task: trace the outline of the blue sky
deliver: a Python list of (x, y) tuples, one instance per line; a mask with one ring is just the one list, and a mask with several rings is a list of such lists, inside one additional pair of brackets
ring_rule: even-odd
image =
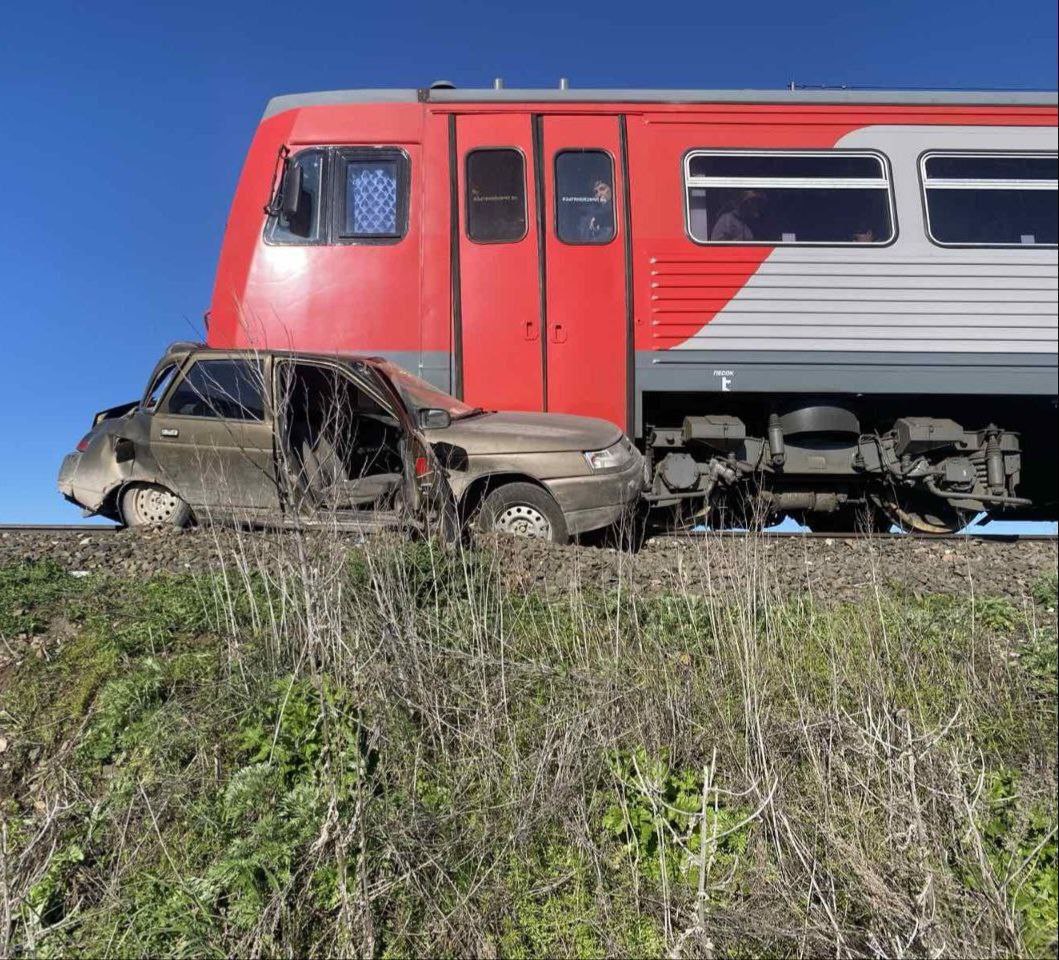
[(228, 207), (246, 148), (266, 100), (277, 93), (361, 86), (419, 87), (441, 77), (463, 86), (487, 86), (499, 75), (511, 86), (554, 86), (563, 75), (576, 87), (781, 87), (789, 83), (1055, 89), (1057, 13), (1054, 0), (1026, 2), (809, 2), (619, 4), (570, 0), (525, 3), (336, 3), (49, 2), (7, 4), (0, 33), (0, 113), (8, 157), (0, 247), (4, 361), (0, 382), (0, 521), (74, 522), (79, 513), (60, 499), (53, 486), (59, 461), (86, 430), (92, 412), (138, 395), (152, 363), (168, 341), (200, 334)]

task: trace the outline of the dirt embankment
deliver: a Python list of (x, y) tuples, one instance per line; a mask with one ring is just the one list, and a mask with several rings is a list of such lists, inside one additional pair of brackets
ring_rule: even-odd
[[(1057, 545), (1055, 541), (929, 540), (905, 538), (854, 538), (746, 537), (720, 534), (699, 539), (660, 538), (649, 542), (637, 554), (596, 547), (562, 547), (508, 538), (486, 539), (480, 546), (491, 553), (499, 575), (512, 588), (567, 592), (573, 583), (587, 589), (627, 588), (646, 593), (723, 593), (745, 589), (750, 580), (779, 591), (811, 591), (818, 600), (863, 598), (866, 590), (876, 586), (918, 593), (975, 593), (1019, 600), (1029, 595), (1034, 584), (1057, 571)], [(252, 553), (259, 559), (292, 543), (293, 534), (267, 534), (204, 529), (183, 532), (169, 531), (0, 531), (0, 566), (51, 559), (72, 573), (109, 572), (122, 577), (143, 577), (162, 571), (177, 573), (207, 572), (224, 555)], [(363, 550), (371, 541), (355, 534), (310, 533), (305, 538), (340, 537), (350, 551)]]

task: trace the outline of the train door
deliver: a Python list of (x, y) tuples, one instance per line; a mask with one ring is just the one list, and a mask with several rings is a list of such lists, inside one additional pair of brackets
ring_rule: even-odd
[(541, 157), (547, 224), (545, 247), (546, 332), (545, 359), (546, 409), (600, 417), (629, 429), (629, 348), (628, 313), (631, 291), (627, 289), (627, 237), (621, 121), (618, 116), (544, 116)]
[(545, 403), (542, 360), (539, 231), (533, 161), (533, 121), (529, 115), (482, 114), (455, 117), (453, 158), (458, 178), (458, 285), (453, 292), (457, 309), (455, 336), (457, 390), (467, 402), (493, 408), (539, 410)]

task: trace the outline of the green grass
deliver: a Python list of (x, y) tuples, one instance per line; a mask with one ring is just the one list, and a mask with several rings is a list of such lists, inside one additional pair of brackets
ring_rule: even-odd
[(914, 598), (866, 590), (860, 602), (825, 606), (755, 590), (721, 597), (598, 595), (574, 583), (564, 596), (504, 593), (488, 554), (451, 554), (421, 544), (378, 547), (352, 556), (255, 558), (247, 572), (124, 581), (101, 576), (77, 579), (48, 564), (0, 569), (0, 638), (19, 653), (0, 676), (0, 786), (9, 923), (0, 933), (0, 953), (102, 956), (285, 954), (576, 956), (916, 954), (1053, 956), (1056, 920), (1056, 727), (1055, 580), (1042, 580), (1025, 606), (1000, 598)]

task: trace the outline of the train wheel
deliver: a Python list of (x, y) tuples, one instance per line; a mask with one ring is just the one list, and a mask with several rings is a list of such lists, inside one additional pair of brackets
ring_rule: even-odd
[(137, 484), (127, 488), (122, 495), (121, 504), (124, 522), (130, 527), (159, 526), (185, 527), (191, 519), (190, 507), (185, 501), (167, 488), (154, 484)]
[(973, 519), (973, 515), (954, 507), (942, 499), (925, 495), (888, 490), (883, 494), (877, 496), (877, 503), (888, 518), (903, 531), (939, 535), (947, 535), (959, 531)]
[(494, 489), (482, 503), (477, 526), (482, 530), (563, 543), (568, 542), (569, 536), (562, 511), (547, 492), (530, 483), (509, 483)]

